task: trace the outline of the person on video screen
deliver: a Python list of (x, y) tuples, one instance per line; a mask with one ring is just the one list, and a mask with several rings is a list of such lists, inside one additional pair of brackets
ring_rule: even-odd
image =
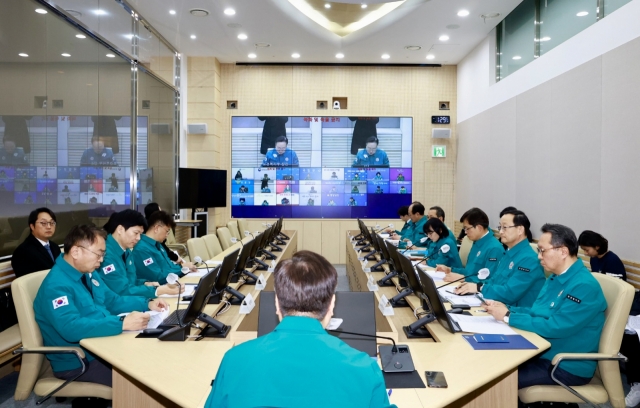
[(359, 149), (364, 147), (369, 137), (373, 136), (377, 136), (377, 130), (376, 126), (379, 121), (379, 117), (349, 117), (349, 121), (355, 122), (352, 138), (351, 149), (351, 154), (356, 155)]
[(243, 178), (243, 176), (240, 170), (238, 170), (235, 176), (235, 180), (242, 180)]
[(332, 171), (331, 178), (332, 179), (333, 179), (337, 180), (338, 178), (338, 177), (335, 171), (333, 173)]
[(374, 193), (377, 194), (383, 194), (383, 190), (382, 190), (380, 185), (379, 184), (376, 188), (376, 189)]
[(334, 200), (330, 200), (328, 203), (328, 206), (336, 206), (336, 204)]
[(93, 136), (91, 140), (92, 147), (85, 150), (81, 158), (80, 165), (83, 166), (117, 166), (117, 162), (111, 149), (109, 148), (105, 148), (105, 138), (98, 136)]
[(240, 198), (239, 200), (239, 204), (240, 206), (244, 206), (246, 205), (246, 201), (245, 198)]
[(317, 192), (314, 187), (315, 186), (311, 186), (311, 188), (309, 192), (310, 193), (317, 193)]
[(315, 200), (311, 198), (309, 198), (307, 204), (309, 206), (314, 206), (315, 204)]
[(271, 179), (269, 178), (268, 174), (264, 174), (262, 179), (261, 180), (261, 190), (262, 190), (268, 187), (268, 183)]
[(295, 166), (299, 165), (297, 154), (292, 150), (288, 148), (288, 140), (286, 136), (280, 136), (276, 139), (275, 148), (268, 151), (261, 166), (270, 167)]
[(405, 177), (404, 177), (403, 173), (398, 173), (396, 180), (399, 181), (405, 181)]
[(263, 206), (269, 206), (269, 204), (267, 200), (263, 200), (262, 205)]
[(382, 177), (380, 172), (376, 172), (375, 178), (373, 179), (378, 180), (382, 180)]
[(405, 187), (406, 186), (401, 186), (399, 190), (399, 194), (406, 194), (407, 192), (407, 191)]
[(281, 204), (284, 205), (288, 205), (290, 204), (290, 200), (287, 198), (285, 197), (281, 199)]
[(356, 200), (352, 197), (351, 196), (348, 204), (350, 206), (357, 206), (357, 204)]
[(357, 186), (358, 185), (354, 185), (352, 188), (351, 192), (353, 193), (357, 193), (355, 194), (359, 193), (359, 190)]
[(261, 142), (261, 146), (260, 150), (261, 154), (266, 154), (270, 146), (273, 146), (278, 136), (286, 134), (286, 129), (285, 125), (288, 121), (288, 117), (281, 117), (275, 116), (273, 117), (258, 117), (259, 120), (264, 122), (262, 137)]
[(238, 192), (241, 193), (248, 193), (249, 191), (249, 190), (246, 186), (242, 185), (241, 187), (240, 185)]
[(25, 155), (23, 150), (17, 148), (16, 143), (10, 136), (5, 136), (3, 140), (3, 146), (0, 150), (0, 165), (28, 165), (28, 159)]
[(389, 160), (385, 151), (378, 148), (379, 141), (377, 137), (373, 136), (367, 139), (366, 148), (358, 152), (353, 163), (354, 168), (362, 166), (367, 167), (369, 166), (374, 167), (389, 167)]

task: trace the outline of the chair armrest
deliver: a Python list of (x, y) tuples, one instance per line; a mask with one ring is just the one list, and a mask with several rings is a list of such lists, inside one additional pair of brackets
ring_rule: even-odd
[(625, 361), (628, 359), (620, 353), (613, 354), (595, 353), (560, 353), (553, 357), (551, 364), (554, 365), (558, 365), (561, 361), (568, 360), (580, 360), (599, 361), (612, 360), (621, 361)]
[(83, 350), (79, 347), (34, 347), (28, 348), (22, 347), (12, 352), (16, 355), (19, 354), (75, 354), (77, 358), (81, 360), (85, 358), (85, 354)]
[(171, 249), (177, 248), (178, 249), (183, 249), (186, 251), (187, 251), (187, 247), (185, 244), (181, 244), (178, 243), (174, 244), (166, 244), (167, 247)]

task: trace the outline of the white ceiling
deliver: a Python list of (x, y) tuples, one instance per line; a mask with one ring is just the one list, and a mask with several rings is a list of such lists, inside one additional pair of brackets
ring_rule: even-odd
[[(523, 0), (408, 0), (390, 14), (354, 33), (342, 38), (326, 30), (301, 13), (287, 0), (129, 0), (130, 4), (182, 53), (191, 56), (216, 56), (222, 63), (245, 62), (386, 63), (421, 63), (456, 64), (474, 48), (504, 17)], [(203, 8), (211, 13), (206, 17), (194, 17), (188, 11), (194, 8)], [(499, 12), (501, 17), (484, 20), (480, 15)], [(408, 51), (403, 48), (409, 45), (418, 45), (423, 48), (418, 51)], [(229, 7), (235, 9), (236, 14), (231, 17), (222, 12)], [(465, 9), (471, 13), (466, 17), (457, 17), (457, 11)], [(254, 44), (261, 42), (271, 44), (270, 48), (256, 48)], [(444, 43), (437, 39), (444, 33), (451, 38)], [(245, 33), (249, 39), (242, 41), (236, 38), (239, 33)], [(298, 60), (290, 57), (295, 51), (302, 56)], [(346, 56), (340, 61), (334, 57), (339, 52)], [(434, 54), (435, 60), (425, 60), (428, 53)], [(258, 55), (254, 60), (247, 57), (252, 51)], [(385, 52), (391, 56), (387, 61), (380, 58)], [(355, 0), (344, 0), (343, 2), (361, 3)], [(168, 12), (172, 9), (177, 12), (174, 16)], [(190, 39), (190, 35), (196, 35), (196, 40)], [(237, 23), (242, 27), (232, 27)]]

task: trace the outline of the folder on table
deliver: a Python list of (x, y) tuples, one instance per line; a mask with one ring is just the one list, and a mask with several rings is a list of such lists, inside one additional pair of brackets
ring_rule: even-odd
[(538, 349), (535, 345), (528, 341), (527, 339), (520, 335), (504, 335), (508, 340), (508, 342), (492, 343), (478, 343), (474, 337), (474, 335), (463, 335), (462, 337), (476, 350), (495, 350)]

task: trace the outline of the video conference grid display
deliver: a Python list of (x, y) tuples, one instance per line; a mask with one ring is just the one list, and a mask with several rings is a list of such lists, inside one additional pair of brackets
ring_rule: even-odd
[[(17, 211), (23, 213), (17, 205), (49, 206), (53, 207), (86, 204), (90, 207), (106, 206), (112, 209), (128, 208), (130, 204), (130, 167), (119, 164), (129, 163), (129, 152), (120, 152), (120, 146), (129, 146), (129, 134), (119, 133), (118, 129), (129, 130), (130, 117), (49, 116), (1, 116), (0, 121), (0, 131), (2, 135), (2, 145), (0, 149), (0, 205), (4, 206), (3, 214), (11, 215)], [(151, 168), (139, 171), (140, 186), (138, 195), (143, 203), (152, 201), (153, 174)], [(139, 118), (146, 127), (147, 118)], [(9, 211), (13, 205), (16, 211)]]
[[(412, 118), (354, 118), (331, 117), (233, 117), (232, 144), (231, 201), (233, 217), (348, 218), (394, 218), (397, 208), (412, 203), (412, 177), (411, 162)], [(372, 135), (378, 138), (378, 143), (366, 143)], [(286, 142), (277, 142), (279, 136), (286, 135)]]

